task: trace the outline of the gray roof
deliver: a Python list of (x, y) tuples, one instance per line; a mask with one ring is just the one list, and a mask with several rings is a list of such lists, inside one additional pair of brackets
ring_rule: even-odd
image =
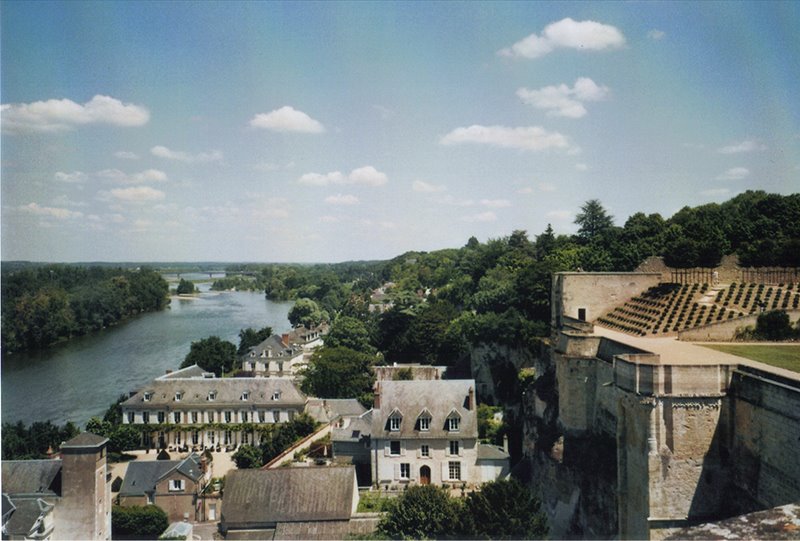
[[(463, 438), (477, 438), (477, 432), (476, 397), (472, 409), (468, 409), (469, 391), (475, 388), (475, 380), (415, 380), (411, 381), (378, 381), (381, 408), (374, 408), (372, 430), (372, 437), (400, 439), (438, 439), (447, 438), (457, 435)], [(460, 417), (459, 429), (457, 433), (451, 433), (445, 429), (446, 419), (452, 415)], [(423, 411), (430, 415), (430, 431), (418, 431), (417, 420)], [(399, 431), (388, 431), (388, 419), (395, 411), (402, 416)]]
[[(122, 408), (133, 407), (140, 409), (190, 409), (199, 405), (205, 408), (210, 405), (219, 406), (234, 406), (238, 408), (246, 408), (250, 406), (301, 406), (305, 404), (305, 396), (298, 390), (293, 381), (287, 378), (190, 378), (164, 379), (158, 378), (147, 384), (133, 396), (121, 404)], [(152, 398), (145, 403), (143, 395), (147, 392), (152, 392)], [(210, 391), (216, 391), (216, 398), (210, 402), (208, 398)], [(248, 401), (241, 400), (243, 391), (249, 391)], [(183, 392), (181, 400), (175, 401), (176, 392)], [(272, 397), (275, 392), (280, 392), (280, 398), (272, 401)]]
[[(35, 523), (40, 516), (48, 514), (55, 505), (40, 498), (32, 498), (30, 499), (15, 499), (14, 502), (15, 509), (8, 520), (3, 526), (4, 530), (4, 534), (15, 536), (27, 536), (36, 525)], [(6, 539), (6, 535), (2, 536)]]
[(235, 470), (228, 473), (224, 489), (223, 522), (229, 525), (265, 524), (285, 522), (336, 520), (348, 520), (351, 516), (356, 482), (354, 467), (313, 467), (281, 468), (270, 470)]
[(194, 378), (202, 378), (214, 375), (213, 372), (209, 372), (195, 364), (188, 367), (166, 373), (157, 379), (171, 379)]
[(263, 353), (268, 351), (272, 353), (271, 358), (280, 358), (282, 357), (291, 358), (303, 353), (301, 347), (295, 347), (284, 343), (282, 337), (274, 334), (268, 338), (256, 345), (249, 348), (243, 358), (250, 358), (253, 354), (258, 359)]
[(14, 499), (14, 495), (23, 494), (60, 495), (60, 475), (63, 462), (59, 459), (52, 460), (22, 460), (2, 461), (2, 490)]
[(502, 447), (490, 444), (480, 443), (477, 450), (477, 460), (509, 460), (510, 456)]
[(95, 448), (99, 447), (108, 442), (108, 438), (102, 437), (89, 432), (83, 432), (61, 445), (61, 449), (74, 449)]
[(137, 462), (131, 462), (128, 466), (119, 494), (121, 496), (140, 496), (155, 491), (156, 484), (176, 470), (196, 483), (202, 475), (199, 466), (199, 456), (193, 453), (183, 461), (164, 461), (158, 460)]
[(340, 417), (353, 417), (362, 415), (367, 409), (356, 399), (320, 399), (312, 398), (307, 401), (306, 406), (306, 413), (319, 422), (328, 423)]
[(370, 410), (357, 417), (351, 418), (349, 424), (343, 428), (339, 428), (334, 426), (331, 437), (332, 441), (347, 442), (356, 442), (360, 441), (362, 437), (371, 435), (372, 426), (373, 410)]

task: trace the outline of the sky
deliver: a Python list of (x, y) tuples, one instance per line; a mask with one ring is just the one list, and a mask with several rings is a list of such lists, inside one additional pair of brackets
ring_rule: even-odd
[(329, 262), (390, 258), (410, 250), (425, 251), (463, 246), (472, 235), (483, 241), (525, 229), (532, 239), (551, 224), (556, 233), (573, 234), (575, 216), (588, 199), (599, 199), (620, 227), (636, 211), (670, 216), (683, 207), (723, 202), (748, 189), (784, 194), (800, 192), (800, 2), (398, 2), (1, 2), (0, 6), (1, 254), (3, 261), (196, 261)]

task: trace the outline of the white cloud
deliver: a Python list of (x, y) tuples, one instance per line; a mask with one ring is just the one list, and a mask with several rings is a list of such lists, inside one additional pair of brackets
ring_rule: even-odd
[(75, 201), (70, 199), (65, 195), (61, 195), (54, 197), (50, 202), (55, 205), (62, 206), (82, 207), (86, 206), (86, 203), (79, 201)]
[(149, 169), (136, 173), (130, 175), (117, 169), (107, 169), (95, 173), (98, 177), (110, 180), (115, 182), (129, 184), (140, 184), (154, 182), (164, 182), (168, 180), (167, 174), (162, 171), (154, 169)]
[(316, 186), (326, 186), (330, 184), (356, 184), (370, 186), (379, 186), (387, 183), (388, 179), (387, 175), (371, 166), (365, 166), (353, 170), (346, 176), (338, 171), (330, 172), (325, 174), (313, 173), (307, 173), (298, 178), (298, 183)]
[(272, 131), (281, 132), (322, 133), (326, 130), (322, 124), (305, 113), (297, 110), (290, 106), (285, 106), (267, 113), (256, 114), (249, 122), (250, 127), (267, 129)]
[(591, 78), (581, 77), (576, 80), (572, 88), (563, 83), (557, 86), (548, 86), (535, 90), (524, 88), (517, 89), (516, 94), (523, 102), (536, 108), (548, 111), (548, 116), (561, 116), (571, 118), (582, 118), (587, 112), (583, 102), (604, 100), (610, 93), (609, 87), (603, 85), (599, 86)]
[(440, 139), (440, 144), (447, 145), (453, 145), (465, 143), (475, 143), (506, 148), (514, 148), (523, 150), (540, 151), (554, 148), (567, 149), (571, 147), (567, 137), (557, 132), (549, 132), (540, 126), (522, 127), (516, 127), (472, 125), (468, 127), (458, 127)]
[(708, 197), (712, 197), (725, 196), (731, 193), (728, 188), (717, 188), (715, 189), (711, 189), (700, 191), (700, 195)]
[(729, 154), (751, 152), (761, 150), (765, 150), (766, 146), (755, 141), (751, 140), (746, 140), (744, 141), (719, 148), (717, 152), (724, 154)]
[(722, 174), (715, 178), (718, 180), (740, 180), (745, 178), (751, 174), (748, 168), (742, 167), (736, 167), (729, 169)]
[(545, 192), (554, 192), (557, 190), (556, 186), (550, 183), (544, 182), (540, 182), (537, 186), (540, 191)]
[(223, 154), (217, 150), (195, 154), (188, 153), (183, 151), (175, 151), (163, 146), (159, 145), (151, 148), (151, 154), (163, 158), (188, 163), (204, 163), (220, 161), (223, 159)]
[(571, 220), (573, 215), (572, 211), (566, 210), (554, 210), (546, 213), (547, 217), (552, 219), (564, 221)]
[(487, 199), (480, 200), (481, 205), (491, 208), (504, 208), (511, 207), (512, 203), (508, 200), (504, 199), (495, 199), (491, 200)]
[(59, 171), (54, 174), (54, 178), (62, 182), (69, 183), (80, 183), (85, 182), (88, 178), (86, 174), (80, 171), (76, 171), (69, 173)]
[(487, 222), (496, 221), (497, 217), (495, 213), (491, 211), (480, 213), (468, 216), (462, 218), (463, 221), (472, 222)]
[(67, 131), (82, 125), (95, 124), (107, 124), (124, 127), (142, 126), (149, 121), (149, 111), (142, 106), (125, 103), (108, 96), (97, 95), (83, 105), (68, 99), (56, 99), (18, 104), (3, 104), (0, 108), (3, 131), (14, 133), (19, 132), (36, 132), (51, 133)]
[(132, 160), (138, 160), (139, 156), (136, 154), (132, 152), (128, 151), (118, 151), (114, 153), (114, 156), (121, 159)]
[(355, 205), (359, 203), (359, 199), (353, 195), (349, 195), (337, 194), (325, 198), (325, 203), (333, 205)]
[(420, 180), (415, 180), (412, 184), (412, 190), (416, 192), (427, 193), (434, 193), (443, 192), (447, 190), (446, 186), (433, 184)]
[(509, 47), (498, 51), (499, 56), (518, 58), (537, 58), (545, 55), (559, 48), (569, 48), (581, 50), (600, 50), (618, 48), (625, 44), (625, 39), (623, 35), (616, 27), (592, 21), (575, 21), (569, 17), (545, 26), (541, 36), (532, 34)]
[(651, 29), (647, 34), (648, 39), (657, 40), (655, 41), (661, 40), (666, 36), (666, 32), (656, 29)]
[(127, 188), (110, 190), (110, 193), (113, 197), (122, 201), (133, 202), (143, 202), (163, 200), (165, 197), (165, 193), (159, 190), (154, 189), (148, 186), (139, 186)]
[(587, 164), (583, 163), (578, 163), (576, 164), (575, 165), (575, 169), (578, 171), (584, 172), (588, 170), (588, 168)]
[(44, 207), (34, 202), (29, 203), (29, 204), (18, 207), (19, 210), (28, 213), (38, 216), (55, 218), (58, 219), (74, 219), (83, 217), (83, 213), (63, 208), (49, 207)]

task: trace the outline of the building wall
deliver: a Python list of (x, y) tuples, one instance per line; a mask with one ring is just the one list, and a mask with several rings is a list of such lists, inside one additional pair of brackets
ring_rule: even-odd
[[(419, 483), (420, 471), (421, 466), (428, 466), (431, 471), (431, 484), (439, 485), (452, 483), (458, 485), (463, 483), (476, 484), (481, 482), (481, 474), (477, 466), (477, 439), (472, 438), (459, 440), (459, 456), (449, 455), (449, 440), (431, 439), (413, 439), (401, 440), (401, 456), (392, 456), (389, 452), (389, 440), (373, 439), (372, 455), (373, 463), (373, 480), (382, 485), (390, 485), (400, 486), (406, 484)], [(448, 464), (451, 460), (461, 462), (461, 479), (457, 481), (449, 480)], [(408, 480), (400, 479), (399, 475), (401, 463), (409, 463), (411, 476)], [(420, 450), (422, 444), (430, 446), (430, 457), (421, 457)]]
[(54, 517), (57, 525), (53, 533), (54, 539), (111, 539), (110, 525), (111, 511), (110, 484), (107, 480), (106, 455), (106, 447), (97, 450), (85, 449), (64, 451), (62, 458), (62, 498), (54, 510)]

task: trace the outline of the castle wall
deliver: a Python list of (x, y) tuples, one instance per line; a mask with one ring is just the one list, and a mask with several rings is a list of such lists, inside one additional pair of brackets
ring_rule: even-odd
[(557, 273), (553, 278), (553, 291), (551, 307), (551, 319), (554, 323), (554, 327), (558, 327), (559, 318), (563, 315), (580, 320), (581, 310), (585, 310), (584, 320), (592, 321), (611, 311), (614, 307), (623, 303), (649, 288), (657, 285), (661, 279), (661, 273), (599, 273), (577, 272), (575, 273)]

